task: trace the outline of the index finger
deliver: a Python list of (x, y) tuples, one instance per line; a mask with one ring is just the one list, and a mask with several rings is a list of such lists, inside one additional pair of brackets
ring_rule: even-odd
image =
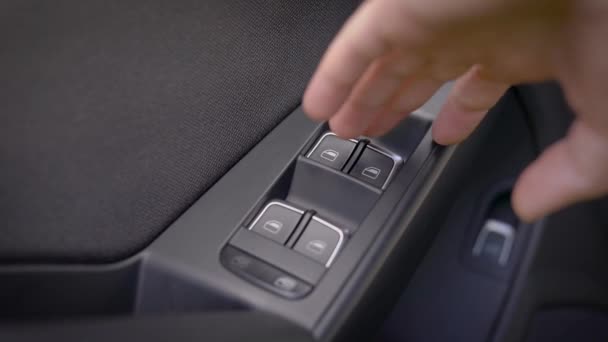
[(383, 20), (379, 6), (386, 5), (384, 1), (368, 1), (363, 3), (354, 15), (350, 18), (329, 47), (307, 88), (303, 101), (306, 112), (315, 120), (326, 120), (336, 113), (342, 104), (346, 101), (354, 86), (373, 61), (387, 51), (388, 47), (382, 33), (382, 29), (380, 24)]

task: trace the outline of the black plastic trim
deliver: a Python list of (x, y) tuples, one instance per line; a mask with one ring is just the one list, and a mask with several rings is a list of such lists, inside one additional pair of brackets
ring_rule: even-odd
[(234, 236), (229, 245), (237, 247), (242, 250), (263, 260), (274, 266), (300, 278), (311, 284), (317, 284), (325, 271), (325, 267), (310, 259), (284, 246), (267, 239), (254, 232), (244, 229), (240, 229)]

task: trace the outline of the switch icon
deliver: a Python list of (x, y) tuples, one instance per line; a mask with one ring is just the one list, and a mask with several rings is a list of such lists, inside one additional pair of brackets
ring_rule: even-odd
[(281, 230), (283, 228), (283, 224), (279, 221), (275, 220), (270, 220), (266, 222), (265, 222), (263, 226), (263, 228), (272, 234), (278, 234)]
[(355, 165), (350, 172), (350, 175), (364, 182), (379, 188), (383, 188), (390, 174), (396, 165), (395, 159), (377, 150), (372, 147), (368, 146), (363, 152)]
[(324, 150), (321, 154), (321, 158), (323, 158), (331, 162), (333, 162), (338, 158), (339, 154), (340, 153), (334, 150), (328, 149), (326, 150)]
[(348, 140), (341, 139), (330, 133), (327, 133), (320, 139), (307, 156), (310, 159), (337, 170), (341, 170), (344, 166), (355, 147), (355, 142)]
[(381, 172), (381, 170), (375, 167), (367, 167), (362, 171), (362, 175), (375, 180), (376, 179), (377, 179)]
[(342, 243), (344, 237), (342, 231), (336, 227), (314, 216), (307, 226), (295, 245), (294, 250), (314, 260), (327, 266), (331, 264)]
[(293, 207), (285, 203), (275, 201), (268, 204), (257, 217), (251, 225), (250, 230), (260, 234), (265, 237), (274, 241), (280, 244), (284, 244), (295, 229), (302, 215), (303, 211)]
[(319, 240), (314, 240), (307, 243), (306, 249), (314, 253), (319, 255), (323, 254), (327, 246), (327, 243), (323, 241)]

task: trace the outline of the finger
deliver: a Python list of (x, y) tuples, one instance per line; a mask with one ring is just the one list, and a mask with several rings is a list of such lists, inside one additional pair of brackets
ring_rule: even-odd
[(608, 138), (588, 127), (580, 121), (575, 121), (567, 137), (556, 143), (548, 149), (531, 165), (524, 172), (520, 177), (515, 187), (513, 195), (513, 208), (523, 221), (532, 221), (573, 203), (598, 197), (608, 192)]
[(491, 107), (495, 105), (509, 87), (509, 85), (494, 81), (487, 80), (482, 77), (482, 70), (480, 66), (473, 66), (470, 70), (456, 80), (454, 85), (445, 103), (433, 125), (432, 131), (434, 140), (438, 143), (444, 145), (448, 145), (460, 142), (468, 136), (478, 125)]
[(432, 78), (425, 78), (413, 77), (404, 81), (401, 89), (396, 95), (391, 105), (382, 113), (375, 118), (373, 123), (364, 134), (370, 136), (380, 136), (385, 134), (398, 124), (402, 120), (406, 117), (413, 111), (419, 108), (432, 97), (435, 92), (442, 86), (443, 82)]
[(411, 73), (417, 63), (413, 62), (408, 56), (393, 54), (377, 60), (373, 63), (353, 89), (350, 96), (334, 116), (330, 119), (330, 125), (333, 131), (338, 135), (344, 138), (350, 138), (358, 136), (364, 132), (372, 122), (375, 116), (390, 104), (391, 99), (399, 90), (404, 78)]
[(338, 110), (347, 98), (355, 84), (373, 61), (387, 50), (378, 23), (381, 19), (379, 14), (377, 1), (366, 1), (347, 22), (331, 44), (323, 58), (316, 72), (310, 82), (303, 98), (304, 109), (314, 120), (326, 120)]

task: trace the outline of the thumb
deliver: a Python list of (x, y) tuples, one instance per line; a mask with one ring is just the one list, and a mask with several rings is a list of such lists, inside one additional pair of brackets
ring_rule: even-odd
[(523, 221), (532, 221), (574, 203), (599, 197), (608, 193), (608, 136), (594, 130), (579, 119), (573, 123), (567, 136), (550, 147), (531, 165), (524, 171), (516, 184), (513, 194), (513, 206), (515, 211)]

